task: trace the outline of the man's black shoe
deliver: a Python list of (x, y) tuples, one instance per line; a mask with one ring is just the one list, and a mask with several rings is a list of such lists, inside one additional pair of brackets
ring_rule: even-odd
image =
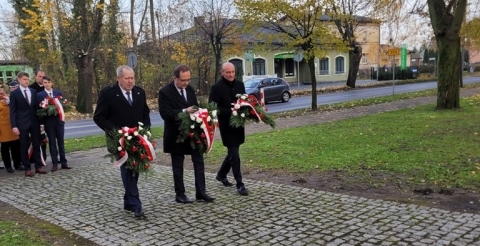
[(247, 190), (244, 186), (240, 186), (239, 188), (238, 186), (238, 192), (240, 195), (247, 196), (248, 194), (248, 188)]
[(187, 203), (191, 203), (194, 201), (192, 200), (185, 195), (179, 196), (181, 195), (177, 195), (175, 198), (175, 199), (177, 203), (181, 203), (185, 204)]
[(212, 202), (216, 199), (213, 197), (211, 197), (204, 193), (203, 194), (197, 193), (196, 196), (196, 200), (199, 201), (204, 200), (202, 201), (208, 202)]
[(233, 186), (233, 184), (229, 182), (227, 178), (220, 178), (217, 174), (216, 179), (216, 180), (220, 181), (225, 187)]
[(143, 217), (144, 215), (144, 213), (142, 209), (140, 208), (134, 211), (134, 216), (137, 218)]

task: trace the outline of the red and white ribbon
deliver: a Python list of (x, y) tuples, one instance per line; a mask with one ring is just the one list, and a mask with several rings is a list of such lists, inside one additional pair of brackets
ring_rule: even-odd
[[(253, 105), (246, 100), (242, 99), (238, 99), (236, 103), (234, 103), (234, 108), (231, 110), (236, 111), (241, 107), (244, 106), (250, 107), (249, 108), (254, 112), (255, 118), (256, 116), (259, 121), (259, 123), (263, 123), (262, 119), (258, 113), (255, 109)], [(239, 105), (239, 107), (237, 108), (235, 108), (235, 105)]]
[(192, 114), (196, 118), (200, 118), (202, 121), (202, 128), (204, 135), (205, 133), (205, 138), (207, 142), (207, 148), (205, 152), (207, 154), (209, 153), (212, 148), (214, 141), (215, 128), (215, 124), (210, 124), (209, 119), (209, 114), (208, 110), (203, 108), (199, 108), (196, 112)]
[(144, 137), (139, 134), (136, 136), (134, 134), (137, 130), (136, 126), (132, 128), (126, 127), (121, 128), (122, 133), (122, 137), (119, 139), (119, 143), (122, 150), (120, 151), (124, 153), (124, 154), (121, 158), (113, 163), (113, 166), (117, 168), (124, 164), (128, 159), (128, 152), (125, 148), (125, 139), (129, 136), (134, 135), (131, 137), (138, 137), (139, 139), (139, 143), (145, 148), (147, 156), (149, 161), (152, 161), (156, 159), (156, 156), (153, 145)]
[(263, 108), (265, 108), (265, 101), (264, 88), (260, 88), (260, 103)]
[(65, 116), (63, 107), (58, 98), (54, 98), (54, 103), (58, 113), (58, 116), (61, 121), (65, 121)]
[[(45, 166), (46, 166), (46, 163), (44, 158), (43, 157), (43, 152), (41, 146), (39, 147), (40, 155), (40, 160), (42, 165)], [(28, 150), (28, 158), (30, 161), (32, 154), (33, 156), (33, 146), (31, 142)]]

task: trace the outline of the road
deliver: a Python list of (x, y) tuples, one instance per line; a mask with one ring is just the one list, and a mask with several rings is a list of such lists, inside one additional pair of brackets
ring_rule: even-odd
[[(436, 81), (432, 82), (405, 85), (369, 88), (338, 92), (326, 94), (322, 94), (317, 97), (318, 105), (323, 105), (342, 102), (362, 99), (389, 95), (405, 93), (430, 89), (434, 89), (437, 85)], [(104, 132), (96, 126), (92, 119), (82, 119), (84, 120), (67, 121), (65, 125), (65, 138), (74, 138), (101, 134)], [(287, 103), (272, 103), (268, 104), (268, 112), (271, 113), (311, 107), (311, 96), (304, 96), (302, 97), (294, 97)], [(153, 126), (163, 126), (163, 121), (158, 112), (152, 112), (150, 117)], [(464, 77), (464, 84), (475, 83), (480, 82), (480, 77)], [(311, 88), (311, 85), (293, 85), (290, 89), (296, 89), (300, 88), (305, 89)], [(343, 82), (329, 83), (328, 86), (338, 86), (346, 84)], [(360, 81), (356, 84), (371, 83), (376, 81)], [(326, 86), (326, 84), (320, 84), (317, 86), (321, 87)]]

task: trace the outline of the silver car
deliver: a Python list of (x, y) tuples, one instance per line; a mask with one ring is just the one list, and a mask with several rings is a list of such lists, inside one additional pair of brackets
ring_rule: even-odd
[(273, 101), (277, 101), (288, 102), (291, 97), (290, 88), (288, 83), (284, 79), (280, 78), (254, 78), (244, 82), (246, 91), (247, 94), (251, 95), (255, 95), (257, 99), (260, 99), (260, 88), (263, 88), (264, 92), (265, 102)]

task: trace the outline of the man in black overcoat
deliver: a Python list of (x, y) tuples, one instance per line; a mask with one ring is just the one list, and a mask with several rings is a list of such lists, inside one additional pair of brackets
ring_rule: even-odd
[(216, 179), (221, 182), (224, 186), (232, 186), (233, 184), (228, 181), (227, 176), (231, 168), (235, 179), (237, 189), (240, 195), (248, 195), (248, 191), (245, 186), (242, 180), (240, 155), (239, 154), (239, 146), (245, 142), (245, 131), (244, 127), (235, 128), (230, 126), (229, 121), (232, 114), (232, 103), (236, 102), (237, 98), (236, 97), (237, 94), (245, 94), (245, 85), (240, 81), (235, 80), (235, 68), (233, 64), (227, 61), (226, 63), (222, 64), (221, 71), (222, 78), (212, 86), (209, 98), (209, 102), (216, 102), (219, 112), (218, 118), (221, 137), (223, 145), (229, 150), (217, 174)]
[[(149, 116), (150, 111), (146, 99), (145, 91), (141, 88), (135, 85), (135, 75), (133, 69), (125, 65), (117, 68), (116, 73), (118, 82), (105, 88), (99, 93), (99, 97), (93, 119), (96, 124), (106, 133), (107, 143), (119, 140), (112, 137), (111, 133), (116, 131), (125, 126), (130, 128), (139, 127), (139, 122), (142, 122), (147, 129), (152, 125)], [(133, 212), (135, 217), (143, 217), (144, 213), (142, 209), (142, 204), (139, 198), (139, 193), (137, 184), (139, 175), (130, 169), (125, 168), (125, 163), (120, 168), (123, 184), (125, 189), (124, 200), (124, 209)], [(107, 150), (112, 154), (114, 150)]]
[(176, 192), (175, 200), (179, 203), (189, 203), (193, 202), (185, 193), (184, 180), (183, 182), (184, 161), (185, 155), (190, 155), (194, 166), (196, 197), (197, 200), (202, 200), (206, 202), (212, 202), (216, 198), (211, 197), (206, 194), (203, 155), (191, 147), (189, 139), (187, 139), (181, 143), (177, 143), (177, 138), (180, 133), (179, 130), (180, 122), (178, 119), (178, 113), (192, 113), (196, 112), (198, 104), (194, 89), (189, 83), (191, 79), (191, 72), (189, 67), (185, 65), (180, 65), (175, 68), (173, 81), (162, 88), (159, 92), (158, 102), (159, 112), (164, 121), (164, 125), (163, 148), (165, 153), (170, 153), (172, 162), (172, 166), (175, 194)]
[[(34, 89), (37, 93), (37, 94), (43, 91), (44, 91), (43, 80), (44, 75), (45, 77), (45, 72), (40, 70), (39, 70), (35, 72), (35, 81), (28, 86), (30, 88)], [(47, 155), (46, 146), (47, 148), (46, 144), (43, 144), (41, 140), (41, 142), (40, 147), (42, 151), (42, 157), (44, 161), (46, 161)], [(34, 163), (34, 160), (33, 155), (30, 159), (30, 163)], [(55, 158), (57, 157), (52, 157), (52, 159)]]

